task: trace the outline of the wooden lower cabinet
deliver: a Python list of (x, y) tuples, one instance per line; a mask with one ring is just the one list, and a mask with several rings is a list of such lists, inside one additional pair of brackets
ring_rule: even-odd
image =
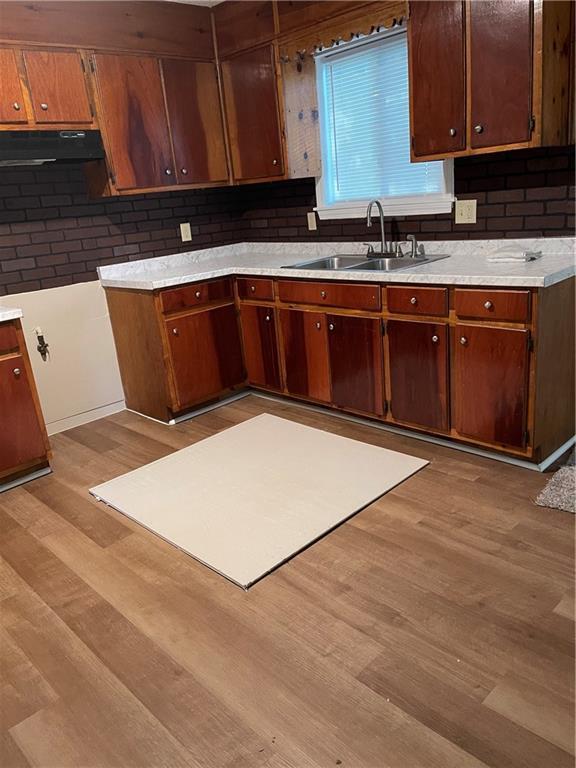
[(240, 312), (244, 354), (244, 358), (248, 383), (252, 385), (277, 390), (281, 390), (281, 380), (276, 332), (276, 315), (273, 307), (245, 304), (240, 306)]
[(452, 402), (453, 426), (458, 434), (475, 439), (481, 442), (523, 449), (526, 443), (527, 415), (529, 391), (529, 348), (530, 334), (528, 330), (457, 324), (454, 328), (452, 356), (453, 379), (452, 384)]
[(27, 373), (27, 368), (23, 355), (12, 355), (0, 360), (0, 486), (13, 471), (17, 473), (20, 468), (47, 461), (47, 447), (44, 426), (39, 415), (39, 409), (34, 397), (35, 391)]
[(290, 394), (300, 396), (327, 403), (331, 402), (330, 368), (328, 354), (327, 321), (325, 313), (286, 309), (279, 311), (283, 346), (286, 391)]
[(377, 415), (383, 415), (383, 363), (382, 322), (378, 319), (341, 315), (327, 315), (328, 329), (328, 344), (332, 398), (333, 404), (341, 408)]
[(449, 428), (449, 339), (448, 326), (444, 324), (399, 320), (389, 320), (386, 325), (388, 344), (388, 359), (390, 390), (390, 412), (395, 421), (446, 432)]
[(217, 395), (225, 390), (241, 384), (244, 380), (244, 370), (236, 309), (233, 304), (196, 312), (176, 318), (165, 319), (170, 358), (169, 364), (174, 384), (178, 409), (182, 409), (191, 404), (201, 402)]

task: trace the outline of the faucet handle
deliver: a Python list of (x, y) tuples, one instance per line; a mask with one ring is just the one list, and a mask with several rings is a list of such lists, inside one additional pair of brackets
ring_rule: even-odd
[(367, 255), (370, 255), (375, 253), (374, 248), (372, 244), (367, 242), (364, 242), (363, 245), (367, 246)]
[(411, 249), (410, 258), (416, 258), (418, 254), (418, 244), (416, 236), (413, 234), (408, 234), (406, 237), (407, 241), (411, 243)]

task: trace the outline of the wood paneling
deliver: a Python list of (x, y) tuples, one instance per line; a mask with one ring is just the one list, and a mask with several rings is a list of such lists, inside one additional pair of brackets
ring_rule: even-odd
[(331, 402), (330, 369), (328, 351), (327, 326), (326, 316), (322, 313), (281, 309), (280, 316), (286, 384), (286, 389), (289, 394), (302, 396), (323, 402)]
[(162, 68), (169, 121), (174, 151), (177, 179), (180, 184), (226, 181), (228, 177), (223, 123), (215, 63), (163, 59)]
[(274, 289), (272, 280), (253, 278), (237, 278), (238, 295), (240, 299), (265, 300), (273, 301), (274, 297)]
[(0, 49), (0, 123), (27, 123), (27, 115), (20, 78), (17, 58), (20, 54), (12, 49)]
[(319, 118), (315, 62), (312, 56), (306, 55), (301, 58), (297, 56), (293, 57), (283, 57), (281, 61), (284, 104), (288, 176), (292, 178), (317, 177), (321, 175), (321, 164)]
[(276, 329), (275, 310), (271, 307), (243, 304), (240, 308), (240, 313), (243, 341), (244, 357), (247, 374), (248, 383), (257, 386), (279, 390), (281, 385)]
[(0, 39), (5, 41), (28, 42), (113, 50), (145, 52), (210, 60), (214, 58), (209, 8), (186, 4), (149, 1), (145, 2), (123, 2), (119, 0), (112, 2), (53, 2), (49, 0), (45, 2), (0, 2)]
[(121, 189), (130, 189), (160, 187), (176, 183), (158, 59), (151, 57), (96, 54), (95, 60), (100, 109), (100, 116), (115, 177), (115, 186)]
[(163, 290), (159, 295), (162, 311), (168, 313), (181, 311), (212, 302), (233, 299), (232, 279), (225, 279), (192, 284), (178, 288)]
[(233, 304), (171, 319), (166, 319), (165, 324), (170, 351), (170, 360), (179, 408), (183, 408), (188, 405), (208, 399), (243, 382), (244, 374), (236, 308)]
[(457, 317), (516, 322), (527, 322), (530, 317), (530, 291), (526, 290), (513, 291), (482, 289), (467, 289), (455, 288), (454, 293), (454, 310)]
[(363, 6), (367, 6), (371, 3), (354, 0), (325, 0), (321, 3), (314, 0), (281, 0), (278, 4), (279, 34), (284, 35), (305, 28), (328, 21), (341, 14), (358, 10)]
[(245, 0), (228, 0), (215, 6), (213, 12), (217, 42), (218, 52), (221, 57), (270, 41), (274, 36), (274, 20), (273, 3), (269, 1)]
[(527, 408), (528, 403), (529, 331), (458, 324), (454, 329), (452, 357), (453, 363), (453, 379), (452, 402), (453, 425), (458, 433), (484, 442), (523, 448), (526, 442)]
[(329, 352), (332, 392), (332, 401), (336, 406), (366, 413), (379, 415), (383, 414), (383, 349), (381, 320), (343, 315), (327, 315)]
[(278, 111), (276, 76), (272, 46), (267, 45), (255, 50), (244, 53), (222, 63), (223, 88), (234, 177), (237, 181), (284, 176), (283, 152)]
[(64, 52), (25, 50), (23, 54), (34, 116), (36, 123), (91, 123), (93, 119), (88, 97), (86, 80), (80, 54), (76, 52)]
[(448, 288), (431, 288), (415, 286), (386, 286), (387, 308), (389, 312), (401, 314), (430, 315), (444, 316), (448, 314)]
[(542, 144), (556, 146), (574, 143), (574, 136), (570, 129), (574, 113), (574, 101), (573, 86), (575, 62), (574, 55), (575, 22), (574, 15), (575, 3), (570, 0), (556, 0), (552, 2), (544, 2), (542, 9), (542, 83), (541, 126)]
[(15, 355), (0, 360), (0, 422), (2, 426), (0, 430), (0, 473), (40, 459), (46, 458), (46, 449), (44, 441), (44, 433), (38, 417), (23, 355)]
[(464, 150), (466, 146), (466, 81), (464, 3), (459, 0), (418, 0), (410, 3), (409, 45), (412, 151), (414, 157)]
[(448, 326), (444, 324), (395, 320), (389, 320), (386, 325), (388, 341), (388, 365), (390, 381), (390, 409), (395, 420), (437, 430), (447, 431), (449, 427), (448, 371), (449, 349), (449, 339)]
[(530, 122), (532, 110), (532, 4), (526, 0), (483, 0), (483, 2), (471, 2), (469, 6), (471, 81), (471, 148), (480, 148), (525, 142), (531, 139)]
[(18, 349), (19, 343), (16, 327), (14, 322), (9, 321), (7, 322), (0, 323), (0, 355)]
[(327, 282), (311, 282), (282, 280), (277, 283), (279, 300), (287, 303), (324, 305), (333, 307), (369, 310), (379, 310), (381, 306), (380, 287), (376, 284), (355, 284), (347, 282), (339, 283), (335, 281)]

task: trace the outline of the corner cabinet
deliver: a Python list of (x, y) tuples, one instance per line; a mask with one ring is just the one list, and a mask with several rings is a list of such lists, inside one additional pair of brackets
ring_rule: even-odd
[(408, 32), (410, 79), (411, 160), (426, 160), (512, 149), (568, 143), (570, 132), (570, 83), (573, 64), (573, 3), (568, 1), (546, 2), (527, 0), (412, 0), (409, 4)]

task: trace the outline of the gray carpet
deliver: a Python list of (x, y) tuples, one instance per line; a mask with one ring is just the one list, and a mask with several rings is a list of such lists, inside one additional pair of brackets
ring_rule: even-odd
[(576, 514), (576, 455), (573, 451), (566, 464), (559, 469), (548, 482), (535, 501), (537, 505), (558, 509)]

